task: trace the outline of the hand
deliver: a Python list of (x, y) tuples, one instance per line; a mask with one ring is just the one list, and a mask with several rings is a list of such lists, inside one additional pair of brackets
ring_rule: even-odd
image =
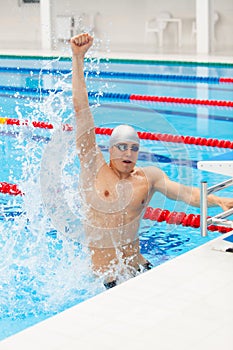
[(229, 198), (222, 198), (221, 196), (220, 204), (219, 204), (221, 208), (225, 211), (229, 210), (229, 209), (233, 208), (233, 199)]
[(93, 43), (93, 37), (90, 35), (86, 33), (84, 34), (80, 34), (76, 36), (72, 37), (70, 41), (73, 54), (73, 55), (77, 56), (81, 56), (84, 57), (85, 55), (85, 54), (92, 45)]

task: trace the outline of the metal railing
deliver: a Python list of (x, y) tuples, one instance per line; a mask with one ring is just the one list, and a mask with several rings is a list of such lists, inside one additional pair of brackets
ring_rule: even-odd
[(210, 218), (208, 218), (208, 203), (207, 196), (210, 194), (233, 185), (233, 178), (232, 178), (208, 188), (207, 186), (207, 182), (202, 180), (201, 184), (200, 213), (200, 222), (201, 234), (203, 237), (207, 236), (207, 227), (212, 224), (215, 225), (220, 225), (231, 228), (233, 229), (233, 221), (231, 220), (226, 220), (226, 218), (233, 214), (233, 208), (218, 214), (217, 215)]

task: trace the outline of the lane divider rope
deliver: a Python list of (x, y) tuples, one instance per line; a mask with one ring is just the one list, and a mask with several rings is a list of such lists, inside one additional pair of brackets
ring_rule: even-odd
[[(192, 98), (166, 97), (168, 96), (155, 96), (132, 94), (126, 94), (106, 92), (89, 91), (87, 96), (102, 99), (110, 99), (132, 101), (140, 101), (158, 103), (173, 103), (177, 104), (200, 105), (204, 105), (208, 106), (217, 107), (233, 108), (233, 101), (215, 100), (203, 100)], [(50, 89), (38, 88), (20, 87), (4, 86), (0, 86), (0, 91), (8, 92), (8, 91), (29, 93), (38, 94), (50, 95), (52, 93), (56, 94), (64, 91), (61, 89)]]
[(27, 126), (31, 125), (36, 128), (48, 129), (52, 129), (54, 128), (52, 124), (47, 122), (39, 121), (34, 121), (22, 120), (15, 118), (0, 117), (0, 124), (12, 125), (23, 126)]
[[(165, 210), (158, 208), (147, 207), (146, 211), (144, 215), (144, 219), (149, 219), (153, 221), (161, 222), (165, 221), (167, 224), (180, 225), (187, 227), (198, 228), (200, 228), (200, 215), (198, 214), (187, 214), (183, 212), (170, 211), (166, 209)], [(218, 231), (222, 233), (230, 232), (233, 229), (222, 226), (212, 225), (208, 225), (208, 230), (213, 231)]]
[[(87, 57), (85, 59), (86, 62), (93, 62), (93, 59), (101, 63), (107, 63), (107, 64), (111, 63), (122, 64), (122, 63), (129, 64), (140, 64), (151, 65), (155, 66), (159, 65), (174, 66), (183, 66), (194, 67), (201, 66), (201, 67), (233, 68), (233, 63), (223, 62), (210, 62), (198, 61), (166, 60), (144, 59), (115, 58), (111, 58)], [(0, 55), (0, 58), (5, 59), (14, 59), (18, 60), (19, 59), (28, 61), (26, 60), (36, 59), (40, 61), (46, 60), (47, 61), (55, 60), (61, 62), (71, 62), (73, 58), (65, 56), (51, 56), (23, 55)]]
[[(157, 74), (126, 72), (104, 71), (84, 70), (84, 74), (93, 77), (105, 78), (128, 79), (153, 80), (172, 81), (191, 82), (200, 83), (219, 84), (223, 83), (232, 84), (233, 82), (233, 78), (227, 77), (215, 77), (201, 76), (185, 75), (163, 74)], [(34, 68), (30, 68), (0, 67), (0, 72), (12, 73), (21, 74), (28, 74), (32, 75), (33, 73), (39, 75), (39, 74), (60, 75), (64, 75), (71, 74), (72, 71), (69, 69), (56, 69)]]
[[(161, 141), (166, 142), (181, 143), (193, 145), (208, 146), (212, 147), (225, 148), (233, 149), (233, 141), (227, 140), (222, 140), (211, 138), (196, 137), (192, 136), (187, 136), (167, 134), (156, 133), (144, 132), (138, 132), (139, 138), (154, 141)], [(47, 122), (39, 121), (33, 121), (29, 122), (28, 120), (21, 120), (13, 118), (0, 117), (0, 124), (13, 125), (18, 125), (16, 126), (24, 125), (26, 126), (31, 125), (36, 128), (48, 129), (52, 129), (54, 128), (52, 124)], [(95, 130), (96, 134), (107, 135), (111, 135), (113, 128), (104, 128), (96, 127)], [(63, 124), (63, 131), (72, 131), (73, 127), (68, 124)]]
[(177, 97), (159, 96), (142, 95), (134, 94), (123, 94), (119, 93), (103, 92), (91, 91), (87, 93), (91, 97), (100, 98), (115, 99), (120, 100), (141, 101), (159, 103), (173, 103), (177, 104), (200, 105), (204, 105), (218, 107), (222, 107), (233, 108), (233, 101), (217, 100), (204, 100), (192, 98), (181, 98)]
[[(163, 74), (150, 74), (140, 73), (126, 72), (104, 71), (83, 71), (90, 76), (102, 77), (119, 78), (143, 79), (148, 80), (167, 80), (191, 82), (206, 83), (218, 84), (221, 83), (233, 83), (233, 78), (223, 77), (211, 77), (199, 76), (185, 75)], [(70, 69), (59, 69), (61, 70), (55, 69), (24, 68), (6, 67), (0, 67), (0, 72), (18, 73), (31, 74), (33, 73), (38, 74), (50, 74), (54, 75), (69, 74), (72, 72)]]
[[(148, 140), (157, 141), (171, 142), (178, 143), (191, 144), (195, 145), (206, 146), (224, 148), (228, 148), (233, 149), (233, 141), (227, 140), (221, 140), (210, 138), (206, 138), (190, 136), (175, 135), (169, 134), (154, 133), (146, 132), (138, 132), (139, 138)], [(111, 135), (113, 129), (109, 128), (102, 128), (96, 127), (95, 131), (97, 135), (98, 134)]]
[[(100, 62), (114, 63), (119, 64), (125, 63), (126, 64), (143, 64), (156, 66), (158, 65), (175, 66), (179, 66), (198, 67), (204, 67), (233, 68), (233, 63), (221, 62), (199, 62), (195, 61), (167, 60), (142, 59), (116, 58), (100, 58)], [(66, 60), (70, 60), (71, 62), (71, 58), (66, 58)], [(85, 59), (88, 61), (91, 59), (87, 58)]]
[[(180, 225), (187, 227), (198, 228), (200, 227), (200, 214), (187, 214), (183, 212), (170, 211), (165, 209), (165, 210), (158, 208), (147, 207), (143, 218), (148, 219), (154, 221), (161, 222), (166, 221), (167, 224)], [(21, 196), (25, 194), (19, 189), (17, 185), (5, 182), (0, 182), (0, 193), (16, 196), (20, 195)], [(208, 230), (213, 231), (218, 231), (222, 233), (230, 232), (232, 229), (227, 227), (214, 225), (208, 226)]]
[(151, 102), (175, 103), (179, 104), (198, 105), (215, 106), (220, 107), (224, 107), (233, 108), (233, 103), (232, 101), (214, 100), (203, 100), (192, 98), (179, 98), (175, 97), (159, 96), (155, 96), (139, 95), (131, 94), (130, 96), (130, 100), (136, 101), (135, 100)]
[(0, 193), (7, 194), (15, 196), (21, 195), (22, 197), (23, 193), (18, 187), (16, 184), (12, 184), (7, 182), (0, 182)]

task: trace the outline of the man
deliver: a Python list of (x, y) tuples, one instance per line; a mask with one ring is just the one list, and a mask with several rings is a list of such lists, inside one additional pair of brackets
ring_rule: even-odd
[[(85, 211), (84, 227), (87, 239), (92, 255), (93, 272), (97, 275), (104, 275), (106, 289), (115, 286), (120, 275), (127, 274), (133, 276), (140, 272), (151, 268), (150, 264), (140, 253), (138, 233), (140, 221), (149, 202), (156, 191), (161, 192), (169, 198), (175, 200), (183, 201), (193, 206), (199, 206), (200, 200), (200, 189), (185, 186), (170, 180), (163, 171), (153, 166), (149, 166), (142, 169), (135, 166), (137, 161), (140, 141), (136, 131), (128, 125), (122, 125), (115, 128), (110, 138), (109, 150), (111, 163), (107, 164), (100, 150), (96, 144), (94, 121), (89, 107), (87, 90), (83, 71), (85, 54), (92, 45), (94, 39), (88, 34), (80, 34), (71, 39), (73, 70), (72, 82), (73, 96), (73, 104), (77, 120), (77, 146), (81, 167), (81, 182)], [(221, 198), (214, 195), (208, 195), (208, 206), (221, 206), (225, 211), (233, 206), (233, 199)]]

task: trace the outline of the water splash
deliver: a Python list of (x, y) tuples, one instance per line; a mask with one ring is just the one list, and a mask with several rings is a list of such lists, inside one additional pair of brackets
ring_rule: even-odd
[[(20, 319), (32, 316), (51, 315), (95, 295), (104, 289), (101, 283), (93, 277), (90, 264), (90, 255), (86, 247), (82, 246), (78, 233), (81, 227), (77, 226), (77, 236), (69, 237), (56, 229), (45, 211), (43, 199), (41, 195), (41, 160), (47, 144), (42, 141), (35, 142), (32, 137), (36, 130), (29, 126), (17, 129), (17, 150), (20, 155), (21, 166), (20, 175), (20, 180), (12, 175), (11, 180), (19, 185), (25, 196), (12, 199), (6, 196), (8, 202), (4, 204), (4, 208), (7, 206), (13, 209), (18, 205), (20, 214), (8, 220), (4, 220), (0, 238), (1, 255), (0, 262), (1, 275), (0, 282), (0, 307), (2, 318)], [(61, 129), (61, 124), (71, 120), (73, 116), (71, 98), (70, 74), (55, 79), (51, 76), (44, 77), (41, 73), (38, 79), (38, 86), (63, 91), (58, 93), (52, 93), (46, 98), (41, 94), (38, 99), (24, 102), (30, 113), (23, 116), (19, 106), (14, 110), (20, 119), (37, 120), (47, 120), (54, 125), (53, 133)], [(74, 177), (68, 169), (71, 165), (69, 160), (65, 166), (66, 171), (63, 181), (68, 202), (71, 198), (77, 186)], [(48, 135), (47, 130), (36, 132), (41, 135)], [(46, 63), (46, 68), (54, 63), (53, 61)], [(77, 171), (78, 164), (71, 171)], [(69, 147), (65, 142), (62, 146)]]

